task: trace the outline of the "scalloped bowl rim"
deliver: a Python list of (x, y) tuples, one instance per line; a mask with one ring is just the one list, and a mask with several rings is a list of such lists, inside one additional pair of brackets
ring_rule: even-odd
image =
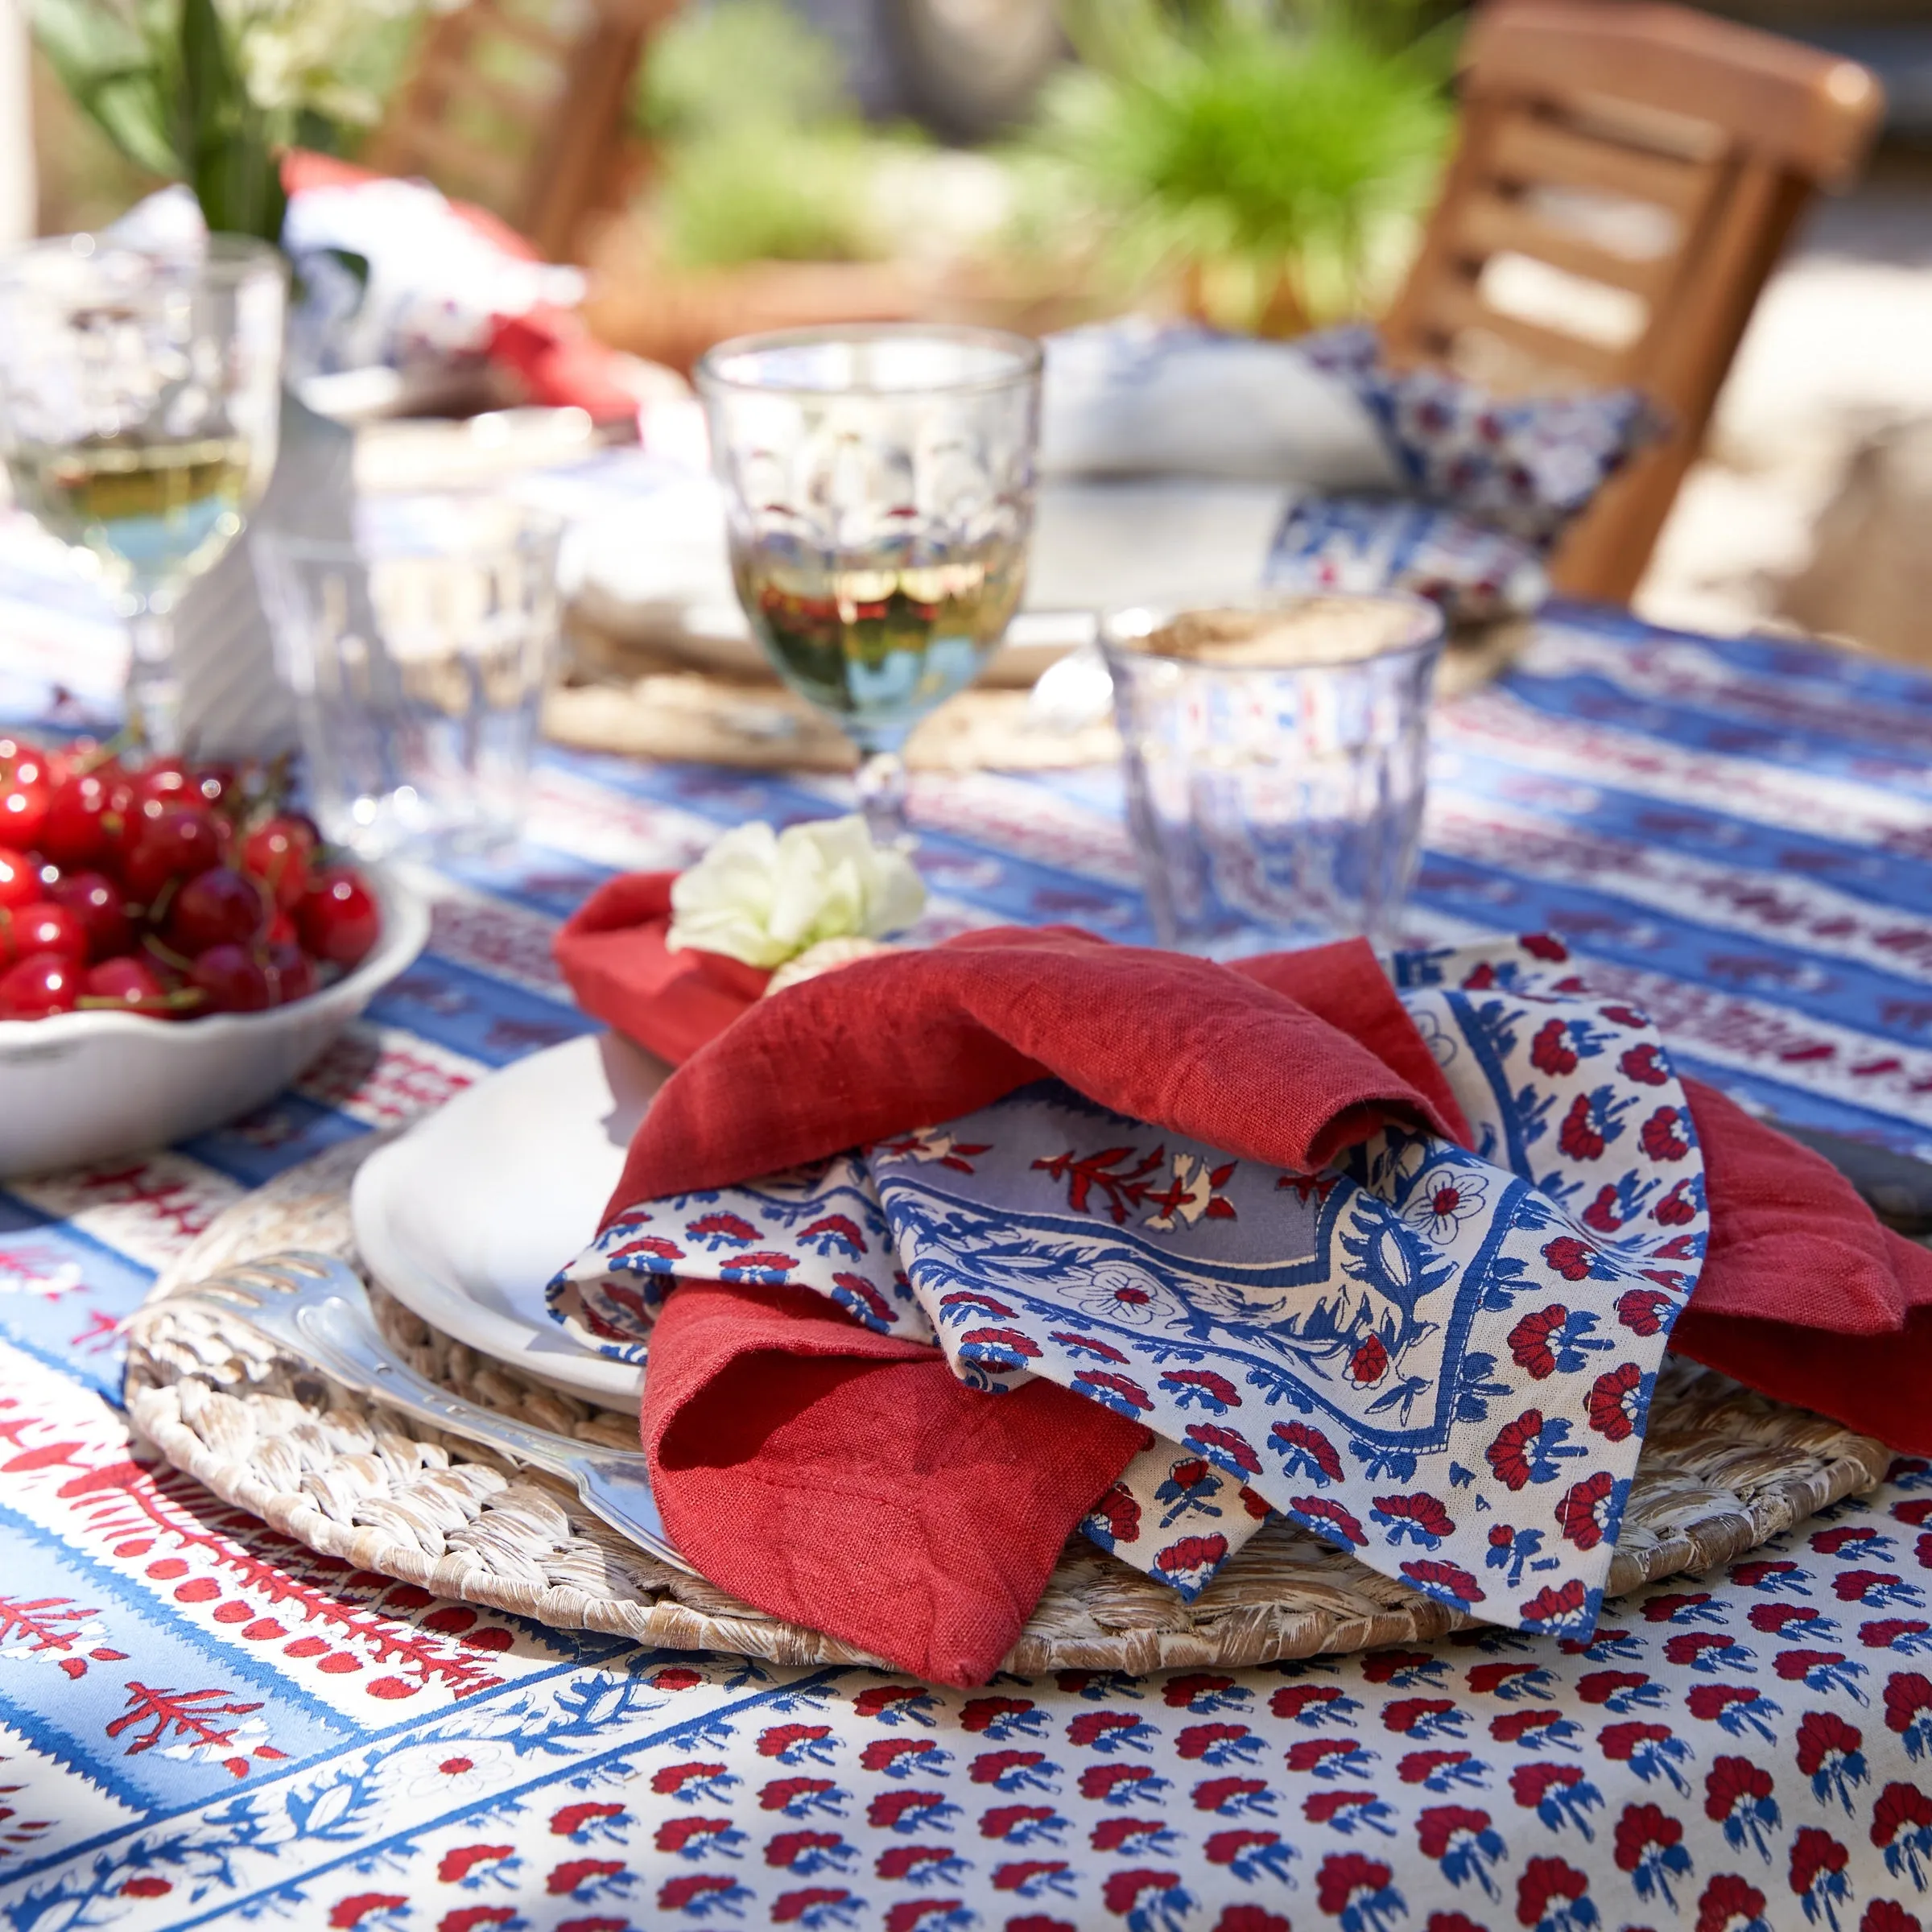
[(168, 1042), (162, 1050), (189, 1054), (236, 1036), (258, 1037), (277, 1024), (305, 1019), (329, 1007), (364, 1003), (411, 964), (426, 947), (431, 931), (430, 900), (390, 865), (358, 862), (355, 868), (374, 886), (382, 919), (378, 937), (369, 954), (353, 969), (303, 999), (255, 1013), (213, 1014), (189, 1022), (170, 1022), (135, 1013), (100, 1009), (61, 1013), (36, 1020), (0, 1020), (0, 1063), (14, 1050), (122, 1035), (153, 1043)]

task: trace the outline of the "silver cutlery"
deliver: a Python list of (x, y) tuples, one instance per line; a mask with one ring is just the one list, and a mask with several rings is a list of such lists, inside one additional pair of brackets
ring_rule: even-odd
[(514, 1460), (573, 1484), (585, 1506), (600, 1519), (661, 1561), (695, 1575), (670, 1542), (650, 1488), (647, 1460), (641, 1452), (609, 1451), (493, 1412), (439, 1386), (401, 1360), (376, 1329), (363, 1282), (344, 1261), (318, 1253), (291, 1251), (234, 1266), (151, 1306), (142, 1316), (196, 1304), (240, 1319), (268, 1341), (357, 1393), (373, 1397), (413, 1418), (490, 1447)]

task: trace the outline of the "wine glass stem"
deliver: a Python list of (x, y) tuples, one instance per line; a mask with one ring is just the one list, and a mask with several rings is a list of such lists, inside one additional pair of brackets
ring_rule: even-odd
[(126, 696), (126, 721), (152, 756), (171, 756), (183, 751), (182, 689), (175, 663), (175, 635), (171, 613), (155, 608), (144, 600), (137, 605), (128, 618), (131, 648)]
[(916, 843), (906, 813), (906, 773), (902, 754), (896, 746), (866, 745), (856, 778), (859, 807), (875, 843), (881, 848), (908, 850)]

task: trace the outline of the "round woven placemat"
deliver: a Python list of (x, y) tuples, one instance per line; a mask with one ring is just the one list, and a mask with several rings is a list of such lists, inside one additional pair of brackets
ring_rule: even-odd
[[(219, 1218), (163, 1275), (131, 1335), (125, 1393), (135, 1426), (171, 1461), (222, 1496), (316, 1550), (447, 1596), (570, 1628), (593, 1628), (663, 1647), (749, 1653), (788, 1665), (879, 1661), (816, 1632), (771, 1617), (649, 1557), (583, 1510), (573, 1491), (346, 1392), (223, 1315), (164, 1306), (168, 1293), (232, 1263), (296, 1246), (353, 1257), (346, 1191), (353, 1170), (382, 1138), (370, 1135), (291, 1170)], [(1075, 1536), (1005, 1667), (1024, 1675), (1060, 1667), (1145, 1671), (1174, 1666), (1235, 1666), (1433, 1638), (1472, 1622), (1278, 1521), (1249, 1542), (1192, 1604)], [(1881, 1444), (1671, 1358), (1660, 1381), (1611, 1576), (1610, 1593), (1728, 1561), (1836, 1500), (1877, 1483), (1890, 1458)], [(575, 1400), (452, 1341), (372, 1286), (371, 1300), (383, 1333), (415, 1367), (470, 1398), (546, 1427), (611, 1447), (634, 1447), (636, 1418)]]

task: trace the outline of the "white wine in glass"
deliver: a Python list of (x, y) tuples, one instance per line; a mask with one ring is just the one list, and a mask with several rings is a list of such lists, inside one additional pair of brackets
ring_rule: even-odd
[(155, 753), (180, 751), (180, 692), (173, 662), (172, 613), (184, 589), (227, 551), (266, 487), (275, 457), (286, 270), (278, 251), (246, 238), (215, 235), (192, 257), (157, 257), (93, 235), (39, 242), (0, 258), (0, 447), (17, 502), (57, 539), (93, 559), (130, 626), (128, 721)]
[(695, 372), (708, 415), (714, 466), (724, 490), (734, 581), (749, 624), (780, 677), (834, 718), (861, 748), (860, 803), (877, 840), (907, 843), (902, 746), (914, 724), (975, 678), (998, 646), (1022, 594), (1033, 518), (1041, 353), (1035, 343), (997, 331), (919, 324), (854, 324), (737, 339), (711, 349)]

